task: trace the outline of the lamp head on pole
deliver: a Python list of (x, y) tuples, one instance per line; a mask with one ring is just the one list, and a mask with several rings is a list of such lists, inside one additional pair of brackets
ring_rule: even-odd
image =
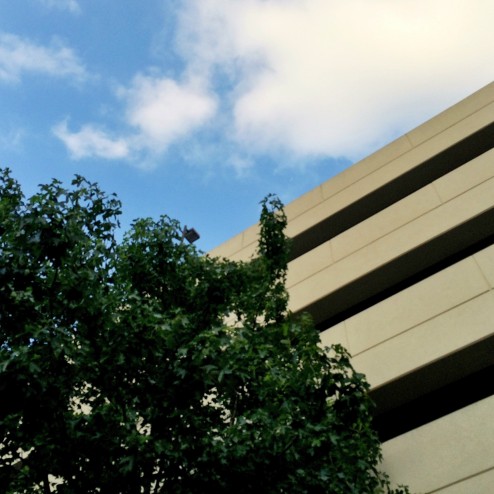
[(185, 225), (182, 232), (183, 238), (184, 238), (191, 244), (198, 240), (200, 236), (197, 231), (193, 228), (189, 228)]

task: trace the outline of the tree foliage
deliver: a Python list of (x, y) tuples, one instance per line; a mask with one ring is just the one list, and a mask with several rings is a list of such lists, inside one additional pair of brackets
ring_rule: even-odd
[(253, 493), (394, 493), (379, 470), (380, 444), (371, 427), (371, 406), (364, 377), (352, 369), (347, 352), (338, 346), (323, 350), (309, 317), (295, 319), (287, 313), (287, 296), (284, 286), (287, 262), (286, 219), (279, 201), (271, 196), (263, 200), (258, 256), (249, 262), (237, 262), (205, 256), (183, 241), (181, 225), (167, 217), (136, 220), (120, 244), (115, 239), (121, 203), (78, 175), (67, 190), (56, 179), (27, 200), (8, 170), (3, 170), (0, 181), (0, 491), (8, 493), (48, 492), (67, 493)]

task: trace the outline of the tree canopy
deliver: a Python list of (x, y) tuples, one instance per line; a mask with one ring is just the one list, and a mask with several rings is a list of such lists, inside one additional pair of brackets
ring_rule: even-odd
[(379, 472), (380, 444), (371, 424), (372, 406), (364, 376), (353, 370), (347, 352), (339, 346), (323, 349), (309, 317), (296, 318), (288, 313), (285, 286), (288, 244), (283, 232), (286, 220), (280, 200), (271, 195), (262, 202), (258, 255), (247, 263), (209, 257), (184, 241), (180, 223), (167, 217), (135, 220), (121, 242), (116, 240), (121, 202), (78, 175), (68, 189), (55, 179), (27, 200), (7, 169), (0, 174), (0, 441), (0, 491), (8, 493), (205, 493), (404, 493), (390, 488), (386, 476)]

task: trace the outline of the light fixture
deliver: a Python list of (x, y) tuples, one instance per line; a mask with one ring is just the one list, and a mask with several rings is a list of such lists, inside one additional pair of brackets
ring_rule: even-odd
[(187, 228), (187, 226), (184, 226), (182, 233), (183, 237), (184, 238), (191, 244), (198, 240), (200, 236), (197, 231), (193, 228)]

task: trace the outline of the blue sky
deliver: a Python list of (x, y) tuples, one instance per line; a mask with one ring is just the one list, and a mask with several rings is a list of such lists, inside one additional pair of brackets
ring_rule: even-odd
[(106, 192), (115, 192), (123, 202), (122, 226), (125, 230), (134, 218), (167, 214), (200, 231), (199, 249), (209, 250), (257, 221), (260, 200), (272, 191), (288, 202), (493, 80), (494, 70), (494, 1), (488, 0), (18, 0), (0, 2), (0, 167), (10, 167), (28, 196), (53, 177), (69, 182), (75, 173), (99, 183)]

